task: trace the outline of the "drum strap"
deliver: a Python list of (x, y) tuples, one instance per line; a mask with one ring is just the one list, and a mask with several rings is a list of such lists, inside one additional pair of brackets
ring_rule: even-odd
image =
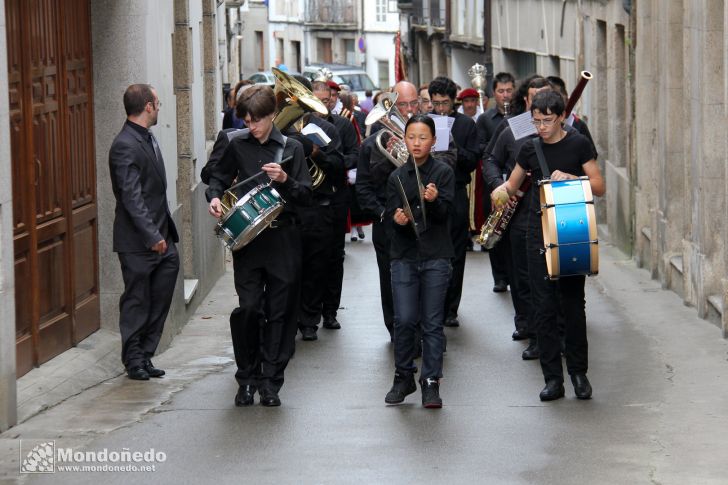
[(283, 140), (283, 144), (282, 145), (276, 152), (274, 158), (273, 163), (280, 164), (282, 159), (283, 153), (284, 152), (287, 141), (288, 138), (284, 135), (282, 135)]
[(542, 142), (540, 137), (538, 137), (533, 139), (533, 143), (542, 173), (542, 179), (550, 179), (551, 171), (550, 171), (546, 162), (542, 147)]

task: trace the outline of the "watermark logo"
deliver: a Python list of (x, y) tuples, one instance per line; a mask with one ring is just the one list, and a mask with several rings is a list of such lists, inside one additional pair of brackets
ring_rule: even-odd
[(21, 473), (55, 473), (55, 441), (47, 441), (36, 445), (24, 455), (23, 442), (21, 441), (20, 451), (21, 455), (21, 464), (20, 469)]
[(56, 442), (52, 440), (20, 440), (20, 473), (93, 472), (155, 472), (158, 464), (163, 463), (168, 459), (166, 453), (152, 448), (142, 451), (132, 450), (126, 447), (119, 449), (111, 449), (105, 448), (98, 450), (83, 451), (65, 447), (56, 447)]

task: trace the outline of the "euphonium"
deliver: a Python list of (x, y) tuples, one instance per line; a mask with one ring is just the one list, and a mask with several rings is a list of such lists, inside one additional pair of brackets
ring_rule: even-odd
[(482, 226), (480, 235), (476, 238), (476, 242), (487, 249), (492, 249), (501, 238), (506, 228), (517, 208), (518, 204), (530, 186), (531, 180), (529, 174), (526, 178), (516, 193), (516, 200), (497, 208), (491, 213), (486, 222)]
[(375, 142), (378, 148), (395, 166), (400, 167), (406, 163), (409, 155), (404, 139), (404, 130), (407, 120), (401, 113), (395, 104), (398, 97), (398, 93), (386, 93), (381, 95), (378, 104), (374, 106), (365, 119), (365, 124), (369, 126), (379, 122), (387, 128), (379, 131), (376, 135)]
[[(276, 68), (271, 69), (276, 78), (274, 91), (277, 103), (277, 112), (272, 123), (283, 133), (292, 127), (298, 132), (306, 125), (305, 114), (313, 112), (328, 115), (328, 108), (302, 84), (286, 73)], [(325, 179), (325, 174), (309, 156), (307, 160), (309, 172), (311, 176), (313, 189), (318, 188)]]

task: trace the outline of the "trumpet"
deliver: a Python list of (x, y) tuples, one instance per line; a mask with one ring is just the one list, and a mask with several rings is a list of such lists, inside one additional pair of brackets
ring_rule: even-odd
[(397, 167), (404, 165), (407, 161), (409, 154), (404, 139), (404, 130), (407, 120), (398, 109), (395, 104), (398, 97), (398, 93), (385, 93), (380, 96), (380, 101), (372, 109), (365, 119), (365, 123), (368, 127), (379, 121), (386, 128), (377, 133), (375, 141), (377, 148)]
[[(314, 112), (324, 115), (328, 114), (328, 108), (302, 84), (286, 73), (276, 68), (271, 69), (276, 78), (276, 82), (274, 90), (278, 110), (272, 122), (282, 133), (292, 127), (295, 131), (300, 132), (307, 122), (307, 114)], [(312, 181), (312, 189), (317, 189), (323, 182), (326, 175), (320, 167), (309, 157), (307, 161), (308, 168)]]

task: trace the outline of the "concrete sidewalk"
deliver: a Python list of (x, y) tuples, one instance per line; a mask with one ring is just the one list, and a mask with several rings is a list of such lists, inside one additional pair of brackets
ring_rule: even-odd
[(228, 315), (238, 301), (228, 272), (166, 352), (154, 359), (156, 365), (169, 371), (167, 377), (149, 382), (133, 382), (122, 376), (104, 380), (0, 435), (0, 477), (10, 482), (97, 483), (128, 483), (126, 474), (69, 473), (43, 477), (19, 475), (20, 439), (56, 440), (61, 446), (90, 450), (151, 446), (165, 451), (170, 458), (154, 475), (135, 475), (139, 483), (238, 483), (250, 481), (261, 483), (506, 483), (728, 483), (728, 463), (721, 448), (728, 434), (728, 346), (717, 327), (696, 317), (694, 312), (608, 244), (600, 243), (600, 276), (588, 279), (587, 303), (590, 343), (590, 375), (595, 391), (593, 401), (576, 401), (568, 381), (566, 400), (541, 404), (537, 397), (543, 383), (538, 363), (520, 361), (522, 343), (509, 341), (513, 314), (509, 295), (494, 295), (486, 253), (468, 253), (460, 329), (447, 329), (446, 375), (442, 388), (445, 409), (434, 413), (419, 407), (419, 392), (408, 398), (408, 404), (395, 409), (382, 404), (392, 376), (391, 348), (381, 319), (376, 264), (370, 240), (348, 245), (341, 331), (320, 331), (319, 342), (298, 342), (297, 353), (287, 372), (281, 409), (233, 408), (232, 401), (235, 392)]

